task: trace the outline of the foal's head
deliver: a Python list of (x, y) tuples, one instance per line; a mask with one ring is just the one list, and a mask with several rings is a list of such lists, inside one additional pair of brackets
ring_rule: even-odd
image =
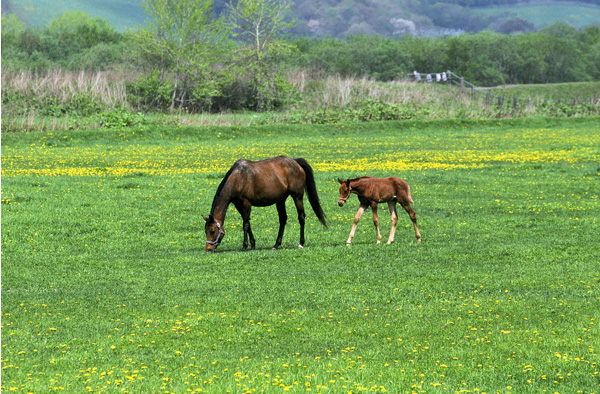
[(211, 214), (208, 218), (204, 216), (203, 217), (206, 222), (205, 224), (206, 242), (206, 252), (216, 252), (216, 249), (220, 244), (225, 235), (225, 233), (221, 225), (215, 219)]
[(349, 197), (351, 192), (350, 181), (349, 179), (343, 180), (338, 178), (338, 181), (341, 185), (339, 191), (340, 195), (339, 196), (338, 204), (341, 208), (342, 207)]

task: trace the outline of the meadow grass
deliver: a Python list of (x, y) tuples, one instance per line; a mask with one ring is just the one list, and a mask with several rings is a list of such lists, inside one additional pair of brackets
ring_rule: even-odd
[(577, 82), (575, 83), (542, 84), (514, 85), (501, 86), (493, 88), (486, 88), (495, 95), (499, 95), (507, 97), (516, 97), (521, 99), (544, 100), (558, 100), (567, 101), (580, 100), (580, 101), (593, 99), (597, 102), (600, 98), (600, 82)]
[[(559, 119), (536, 118), (507, 121), (393, 122), (331, 126), (273, 126), (242, 128), (156, 128), (82, 132), (4, 133), (2, 142), (2, 392), (109, 392), (314, 393), (345, 392), (600, 393), (598, 365), (600, 304), (599, 196), (600, 137), (597, 118)], [(279, 154), (305, 157), (315, 170), (318, 189), (329, 227), (325, 230), (308, 207), (306, 249), (297, 250), (299, 225), (291, 201), (287, 205), (289, 218), (281, 250), (270, 250), (278, 233), (276, 208), (254, 208), (252, 222), (258, 250), (242, 253), (241, 216), (231, 207), (224, 228), (227, 234), (216, 255), (204, 253), (203, 215), (209, 213), (214, 192), (224, 173), (239, 156), (257, 160)], [(401, 211), (394, 245), (377, 245), (369, 211), (362, 219), (351, 247), (344, 246), (358, 203), (353, 196), (342, 209), (337, 206), (338, 177), (397, 175), (410, 183), (423, 241), (417, 245), (409, 217)], [(379, 220), (385, 240), (389, 231), (390, 217), (382, 208)]]

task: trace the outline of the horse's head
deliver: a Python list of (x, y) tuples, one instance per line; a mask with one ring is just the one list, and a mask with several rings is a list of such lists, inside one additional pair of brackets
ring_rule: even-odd
[(206, 252), (216, 252), (216, 249), (220, 244), (225, 235), (221, 225), (213, 216), (210, 214), (208, 218), (204, 216), (203, 217), (206, 222), (205, 224), (206, 242)]
[(339, 194), (338, 204), (341, 208), (342, 207), (349, 197), (351, 191), (350, 182), (348, 179), (344, 180), (338, 178), (338, 181), (341, 185), (339, 190), (340, 196)]

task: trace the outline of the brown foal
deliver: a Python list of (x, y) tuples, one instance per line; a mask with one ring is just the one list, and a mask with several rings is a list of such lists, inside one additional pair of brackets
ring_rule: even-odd
[(387, 243), (391, 244), (394, 240), (395, 231), (398, 218), (396, 210), (396, 203), (399, 203), (405, 209), (413, 223), (417, 242), (421, 243), (421, 237), (417, 225), (416, 215), (410, 204), (415, 202), (413, 202), (410, 190), (408, 183), (396, 177), (381, 178), (369, 177), (361, 177), (357, 178), (343, 180), (338, 178), (340, 185), (338, 205), (342, 207), (349, 197), (351, 193), (357, 194), (360, 204), (358, 211), (355, 216), (352, 228), (347, 241), (345, 245), (350, 245), (356, 229), (358, 222), (366, 209), (370, 206), (373, 212), (373, 221), (375, 225), (377, 233), (377, 243), (380, 243), (382, 238), (379, 228), (379, 222), (377, 212), (377, 208), (379, 203), (387, 202), (390, 212), (392, 221), (390, 234)]

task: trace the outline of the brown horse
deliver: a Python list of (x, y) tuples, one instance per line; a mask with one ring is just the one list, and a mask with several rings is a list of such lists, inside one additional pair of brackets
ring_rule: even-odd
[(303, 199), (305, 189), (310, 203), (322, 225), (326, 226), (325, 215), (320, 205), (312, 168), (304, 158), (293, 159), (285, 156), (278, 156), (260, 161), (253, 161), (242, 159), (237, 160), (227, 173), (217, 189), (212, 205), (211, 212), (208, 218), (203, 216), (205, 221), (206, 243), (206, 251), (214, 252), (222, 240), (225, 234), (223, 227), (228, 207), (232, 202), (242, 217), (244, 234), (243, 251), (247, 249), (249, 236), (251, 249), (255, 250), (255, 241), (250, 224), (251, 206), (268, 206), (276, 204), (279, 217), (279, 232), (273, 249), (277, 249), (281, 244), (287, 217), (285, 202), (288, 196), (292, 196), (297, 210), (300, 227), (300, 241), (299, 248), (303, 248), (305, 241), (304, 231), (305, 223), (305, 215)]
[(366, 209), (370, 206), (373, 212), (373, 221), (375, 225), (377, 233), (377, 243), (381, 242), (382, 237), (379, 230), (379, 224), (377, 212), (378, 203), (387, 202), (391, 215), (392, 222), (390, 234), (387, 243), (391, 244), (394, 240), (395, 229), (398, 220), (398, 216), (396, 210), (396, 203), (399, 202), (409, 215), (414, 225), (415, 233), (418, 244), (422, 240), (417, 225), (416, 215), (410, 204), (414, 203), (411, 195), (410, 188), (407, 182), (395, 177), (382, 178), (368, 177), (360, 177), (358, 178), (342, 180), (338, 178), (340, 184), (338, 205), (342, 207), (349, 197), (351, 193), (357, 194), (360, 204), (357, 214), (355, 216), (353, 225), (348, 239), (345, 245), (350, 245), (356, 229), (358, 222)]

